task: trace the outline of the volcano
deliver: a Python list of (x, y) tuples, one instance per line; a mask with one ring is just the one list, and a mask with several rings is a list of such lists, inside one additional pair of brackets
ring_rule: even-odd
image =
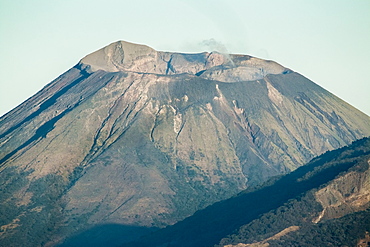
[(224, 54), (219, 52), (188, 54), (157, 51), (147, 46), (118, 41), (86, 56), (77, 64), (20, 105), (0, 118), (0, 226), (0, 241), (9, 246), (52, 246), (77, 233), (98, 225), (110, 224), (138, 228), (137, 233), (173, 224), (214, 203), (228, 198), (249, 187), (262, 183), (271, 177), (291, 172), (319, 154), (347, 145), (353, 141), (370, 135), (369, 117), (303, 76), (275, 62), (244, 55)]

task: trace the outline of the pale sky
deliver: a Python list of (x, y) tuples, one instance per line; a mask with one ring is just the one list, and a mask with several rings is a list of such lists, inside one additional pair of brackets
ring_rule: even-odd
[(113, 42), (121, 40), (147, 45), (157, 50), (184, 52), (198, 52), (216, 50), (223, 52), (246, 54), (275, 61), (305, 76), (370, 116), (370, 36), (370, 0), (196, 0), (33, 0), (0, 0), (0, 116), (17, 106), (74, 65), (84, 56)]

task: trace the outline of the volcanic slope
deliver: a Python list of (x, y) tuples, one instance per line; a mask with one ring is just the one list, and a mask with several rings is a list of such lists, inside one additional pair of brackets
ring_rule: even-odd
[(370, 138), (363, 138), (350, 145), (324, 154), (313, 159), (306, 165), (297, 169), (288, 175), (273, 178), (263, 185), (255, 188), (251, 188), (229, 199), (216, 203), (173, 225), (144, 237), (139, 241), (124, 246), (129, 247), (156, 246), (172, 246), (176, 247), (199, 246), (212, 246), (218, 243), (218, 247), (248, 247), (289, 246), (355, 246), (370, 230)]
[(261, 183), (270, 177), (292, 171), (318, 154), (343, 146), (357, 139), (370, 135), (369, 117), (299, 74), (274, 62), (243, 55), (233, 55), (217, 53), (184, 54), (157, 51), (147, 46), (120, 41), (111, 44), (85, 57), (76, 65), (19, 106), (0, 118), (0, 221), (0, 241), (15, 246), (54, 244), (79, 231), (101, 224), (116, 224), (138, 227), (163, 227), (176, 222), (213, 203), (227, 198), (250, 186)]

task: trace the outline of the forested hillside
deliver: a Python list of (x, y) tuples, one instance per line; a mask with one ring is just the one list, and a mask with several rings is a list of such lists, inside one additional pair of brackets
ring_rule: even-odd
[[(370, 173), (369, 169), (370, 149), (370, 138), (364, 138), (353, 143), (352, 145), (328, 152), (314, 159), (306, 165), (285, 176), (272, 179), (258, 188), (250, 189), (228, 200), (217, 203), (172, 226), (142, 238), (140, 242), (133, 243), (132, 246), (167, 246), (210, 246), (215, 245), (219, 246), (256, 243), (274, 246), (310, 246), (314, 241), (324, 244), (314, 246), (338, 246), (338, 243), (354, 243), (365, 235), (365, 231), (369, 231), (369, 189)], [(325, 204), (325, 199), (331, 202)]]

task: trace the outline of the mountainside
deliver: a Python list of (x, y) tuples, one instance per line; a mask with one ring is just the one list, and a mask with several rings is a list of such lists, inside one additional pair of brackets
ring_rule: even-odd
[(227, 198), (247, 188), (265, 182), (269, 177), (287, 173), (299, 167), (316, 155), (338, 148), (370, 134), (370, 118), (299, 74), (274, 62), (243, 55), (233, 55), (216, 53), (185, 54), (156, 51), (149, 47), (118, 41), (83, 58), (80, 62), (15, 109), (0, 118), (0, 241), (10, 246), (26, 246), (53, 245), (78, 232), (102, 224), (117, 224), (129, 227), (150, 228), (173, 224), (216, 202)]
[(359, 240), (364, 238), (370, 229), (370, 138), (364, 138), (347, 147), (328, 152), (312, 160), (308, 164), (285, 176), (273, 179), (261, 187), (245, 191), (236, 196), (224, 201), (216, 203), (178, 223), (144, 237), (140, 240), (127, 246), (212, 246), (220, 242), (217, 246), (234, 247), (300, 246), (355, 246)]
[[(357, 246), (359, 240), (365, 238), (370, 229), (370, 139), (368, 138), (356, 142), (350, 146), (319, 157), (311, 162), (326, 163), (321, 167), (310, 172), (301, 179), (308, 179), (318, 173), (323, 173), (323, 177), (327, 176), (328, 167), (332, 166), (343, 167), (350, 166), (349, 171), (342, 172), (334, 179), (288, 202), (283, 206), (264, 215), (239, 229), (237, 233), (222, 240), (220, 246), (266, 246)], [(297, 182), (303, 182), (299, 178)]]

